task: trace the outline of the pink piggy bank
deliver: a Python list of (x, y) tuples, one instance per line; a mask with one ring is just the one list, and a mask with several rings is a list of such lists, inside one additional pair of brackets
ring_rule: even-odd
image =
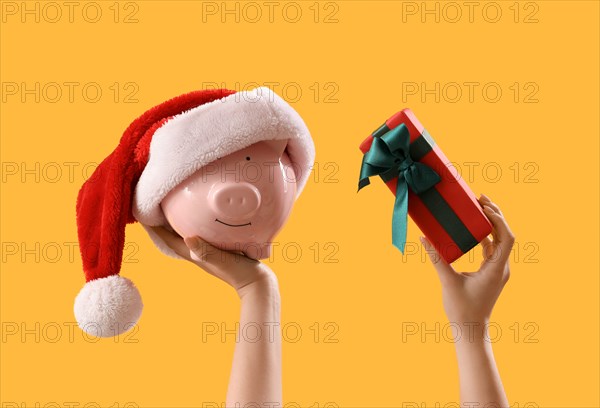
[(173, 230), (183, 237), (198, 236), (221, 249), (243, 253), (253, 259), (266, 259), (271, 255), (272, 240), (284, 225), (292, 209), (296, 194), (296, 175), (286, 151), (287, 140), (260, 141), (259, 142), (214, 161), (201, 168), (169, 192), (161, 202), (161, 206), (166, 218)]

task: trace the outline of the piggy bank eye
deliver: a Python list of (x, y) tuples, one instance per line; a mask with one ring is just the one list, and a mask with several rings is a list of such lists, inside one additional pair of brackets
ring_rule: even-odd
[(247, 161), (250, 161), (251, 159), (248, 155), (246, 158)]

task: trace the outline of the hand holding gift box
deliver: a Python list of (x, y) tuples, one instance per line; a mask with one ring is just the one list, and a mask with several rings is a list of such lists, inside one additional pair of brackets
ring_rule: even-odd
[(492, 232), (492, 225), (484, 214), (474, 194), (464, 180), (449, 169), (450, 162), (410, 109), (404, 109), (391, 117), (371, 135), (361, 143), (360, 148), (364, 155), (360, 173), (359, 190), (369, 184), (369, 177), (379, 175), (396, 196), (393, 213), (392, 228), (392, 243), (403, 252), (406, 240), (408, 213), (446, 262), (451, 263), (475, 246)]

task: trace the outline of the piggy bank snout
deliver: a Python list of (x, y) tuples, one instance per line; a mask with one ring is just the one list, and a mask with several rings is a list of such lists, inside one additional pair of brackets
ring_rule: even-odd
[(232, 220), (245, 220), (255, 214), (259, 208), (261, 203), (261, 196), (259, 190), (252, 184), (245, 182), (238, 182), (236, 183), (223, 183), (215, 184), (211, 189), (209, 195), (209, 204), (212, 209), (218, 216)]

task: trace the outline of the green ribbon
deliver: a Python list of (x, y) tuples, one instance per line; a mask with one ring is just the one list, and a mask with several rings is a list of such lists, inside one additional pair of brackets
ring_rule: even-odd
[(371, 147), (363, 156), (358, 187), (358, 191), (370, 184), (369, 177), (378, 175), (386, 182), (398, 177), (392, 221), (392, 243), (403, 253), (405, 248), (407, 229), (408, 199), (408, 187), (416, 194), (420, 194), (428, 190), (441, 181), (440, 176), (430, 167), (422, 163), (413, 161), (410, 155), (410, 135), (406, 126), (403, 123), (379, 137), (374, 137)]

